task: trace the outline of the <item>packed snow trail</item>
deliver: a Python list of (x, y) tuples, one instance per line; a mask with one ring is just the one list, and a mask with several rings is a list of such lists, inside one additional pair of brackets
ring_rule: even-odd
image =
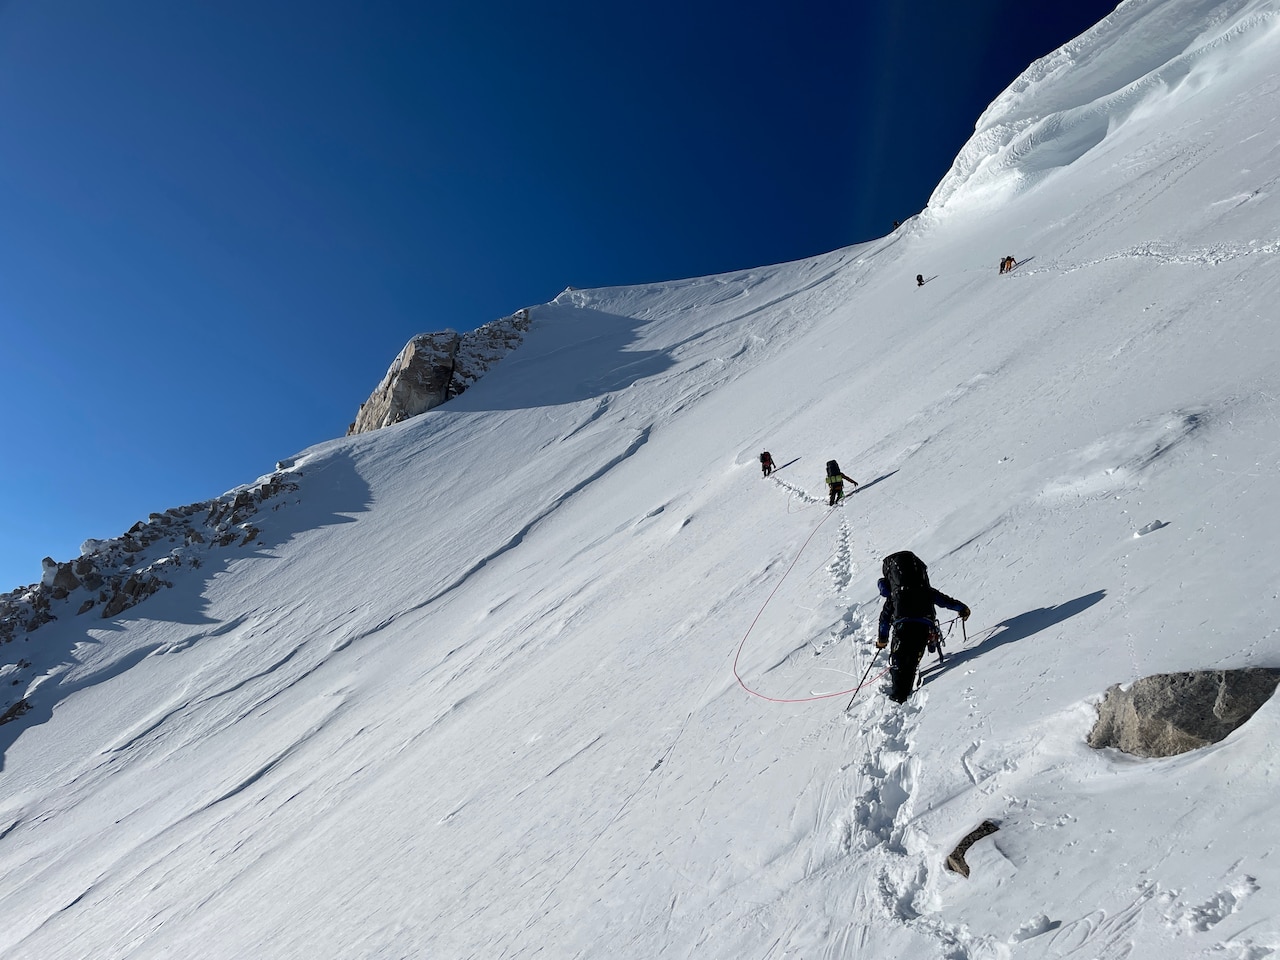
[(735, 678), (741, 687), (749, 694), (774, 703), (801, 703), (840, 697), (856, 693), (883, 677), (884, 672), (869, 680), (864, 677), (856, 687), (796, 698), (781, 698), (768, 695), (752, 688), (740, 674), (739, 665), (743, 649), (764, 612), (822, 526), (836, 511), (834, 506), (827, 511), (802, 545), (783, 574), (765, 599), (739, 643), (734, 657), (732, 669)]

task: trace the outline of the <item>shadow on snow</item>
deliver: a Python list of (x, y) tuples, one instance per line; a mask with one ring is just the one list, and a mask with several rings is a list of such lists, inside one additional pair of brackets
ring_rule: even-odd
[(537, 309), (534, 324), (517, 350), (501, 360), (494, 370), (502, 375), (487, 375), (439, 409), (455, 412), (512, 409), (561, 405), (607, 395), (624, 389), (641, 380), (660, 375), (675, 364), (668, 350), (632, 350), (644, 320), (591, 309), (548, 306)]
[(1040, 608), (1020, 614), (1001, 622), (987, 632), (987, 636), (975, 645), (958, 649), (948, 653), (943, 669), (962, 664), (1003, 645), (1026, 639), (1077, 615), (1102, 600), (1106, 594), (1105, 590), (1098, 590), (1055, 606)]

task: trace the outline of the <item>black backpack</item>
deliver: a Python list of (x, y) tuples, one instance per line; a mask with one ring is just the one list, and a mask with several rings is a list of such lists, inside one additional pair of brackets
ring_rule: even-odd
[(836, 477), (840, 476), (842, 472), (836, 460), (832, 459), (827, 462), (826, 467), (827, 477)]
[(906, 619), (923, 619), (933, 621), (936, 617), (936, 610), (932, 599), (933, 593), (929, 580), (925, 563), (909, 551), (902, 551), (885, 557), (883, 564), (883, 573), (887, 584), (889, 597), (893, 600), (895, 621)]

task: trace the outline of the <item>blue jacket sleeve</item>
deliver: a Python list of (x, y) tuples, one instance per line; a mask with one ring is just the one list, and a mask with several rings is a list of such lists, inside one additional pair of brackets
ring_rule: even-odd
[(879, 619), (878, 631), (879, 639), (886, 641), (889, 639), (894, 618), (894, 606), (892, 598), (886, 598), (883, 604)]

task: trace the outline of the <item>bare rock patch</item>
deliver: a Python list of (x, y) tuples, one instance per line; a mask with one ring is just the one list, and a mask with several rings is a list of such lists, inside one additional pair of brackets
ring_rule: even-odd
[(1098, 718), (1087, 739), (1093, 748), (1114, 747), (1132, 755), (1150, 758), (1172, 756), (1218, 742), (1242, 725), (1271, 697), (1280, 681), (1280, 669), (1253, 668), (1162, 674), (1142, 678), (1124, 689), (1118, 684), (1109, 688), (1098, 706)]

